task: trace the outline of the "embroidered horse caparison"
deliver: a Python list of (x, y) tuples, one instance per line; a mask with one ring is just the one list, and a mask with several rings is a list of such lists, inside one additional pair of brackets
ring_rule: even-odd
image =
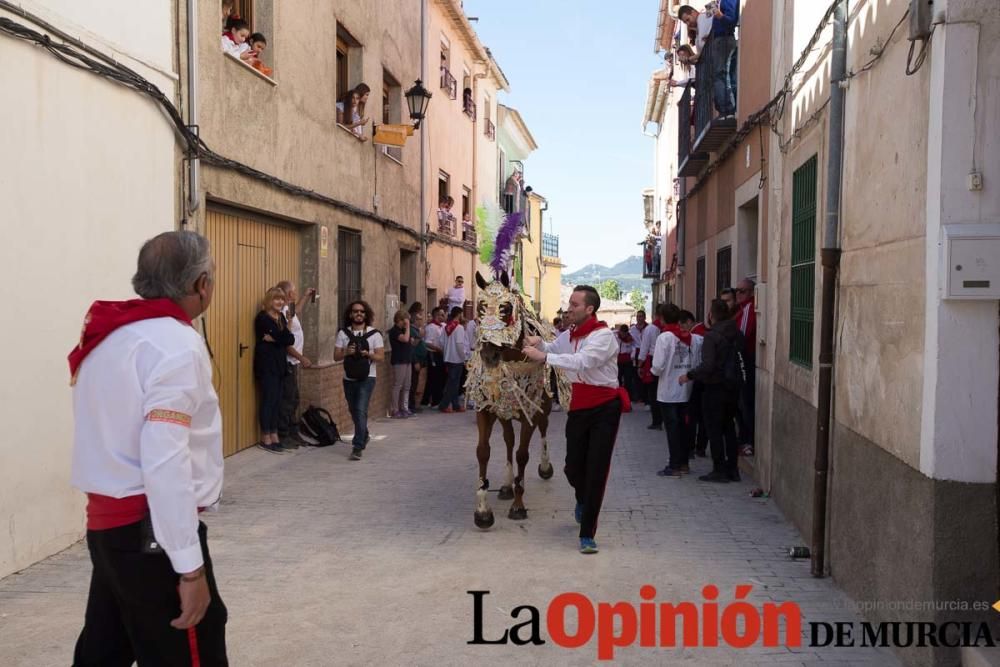
[[(521, 294), (511, 287), (506, 271), (490, 284), (477, 272), (476, 279), (480, 289), (477, 307), (479, 323), (476, 345), (468, 365), (467, 398), (475, 403), (477, 413), (479, 474), (474, 522), (476, 526), (485, 529), (494, 525), (494, 515), (487, 501), (488, 479), (486, 475), (490, 454), (490, 438), (495, 421), (500, 421), (507, 450), (504, 481), (498, 496), (501, 500), (514, 500), (507, 517), (516, 520), (526, 519), (528, 513), (523, 502), (525, 468), (528, 462), (530, 441), (536, 427), (542, 434), (542, 452), (538, 472), (542, 479), (552, 478), (553, 470), (549, 457), (546, 435), (553, 394), (552, 377), (558, 389), (558, 396), (564, 408), (568, 408), (571, 385), (560, 370), (527, 361), (521, 351), (525, 335), (535, 335), (551, 342), (557, 332), (527, 306)], [(513, 425), (515, 420), (520, 422), (520, 442), (516, 453), (517, 475), (513, 473), (515, 435)]]

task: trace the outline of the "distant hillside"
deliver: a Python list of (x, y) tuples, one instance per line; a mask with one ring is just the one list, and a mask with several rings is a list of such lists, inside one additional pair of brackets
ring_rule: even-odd
[(575, 284), (590, 284), (595, 285), (609, 279), (617, 280), (624, 293), (630, 292), (633, 288), (638, 288), (644, 293), (650, 290), (650, 279), (642, 279), (642, 256), (631, 256), (611, 267), (607, 267), (599, 264), (590, 264), (572, 273), (564, 273), (562, 279), (564, 283)]

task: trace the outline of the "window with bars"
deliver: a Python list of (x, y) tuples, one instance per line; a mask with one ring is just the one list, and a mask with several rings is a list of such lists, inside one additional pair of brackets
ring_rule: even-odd
[(813, 368), (813, 339), (815, 276), (815, 238), (817, 203), (817, 158), (815, 154), (811, 159), (794, 172), (792, 196), (790, 331), (790, 361), (807, 368)]
[(696, 318), (698, 322), (703, 322), (705, 318), (705, 291), (706, 269), (706, 258), (703, 256), (697, 259), (696, 266), (696, 293), (695, 298)]
[(727, 246), (717, 251), (716, 266), (716, 294), (721, 293), (722, 290), (731, 286), (731, 259), (732, 257), (731, 246)]
[(362, 291), (361, 282), (362, 271), (361, 260), (361, 235), (359, 231), (343, 228), (338, 228), (338, 310), (343, 311), (350, 302), (361, 298)]

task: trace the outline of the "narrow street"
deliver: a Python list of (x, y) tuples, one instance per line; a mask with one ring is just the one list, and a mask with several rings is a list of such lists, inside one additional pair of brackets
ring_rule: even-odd
[[(546, 632), (544, 611), (555, 594), (580, 591), (594, 602), (626, 600), (638, 606), (640, 586), (653, 584), (658, 602), (702, 601), (701, 587), (717, 584), (722, 604), (732, 599), (736, 584), (752, 584), (751, 604), (794, 600), (803, 611), (803, 646), (793, 651), (782, 647), (662, 649), (631, 647), (615, 651), (616, 664), (900, 664), (888, 649), (807, 647), (809, 621), (859, 621), (831, 579), (812, 579), (808, 560), (789, 561), (786, 547), (800, 543), (794, 530), (769, 500), (750, 498), (751, 483), (709, 485), (694, 478), (709, 468), (707, 459), (695, 459), (691, 477), (667, 480), (654, 475), (666, 457), (663, 433), (646, 430), (649, 414), (641, 409), (624, 416), (597, 538), (602, 552), (591, 557), (578, 554), (571, 490), (561, 473), (565, 413), (554, 413), (549, 442), (557, 474), (547, 482), (537, 478), (538, 438), (534, 440), (525, 499), (529, 520), (518, 523), (506, 519), (507, 503), (490, 496), (497, 519), (494, 529), (483, 533), (472, 526), (476, 474), (474, 414), (424, 413), (412, 420), (380, 420), (372, 427), (373, 439), (362, 462), (349, 462), (345, 444), (276, 456), (254, 448), (227, 459), (225, 496), (219, 513), (206, 516), (219, 585), (229, 610), (228, 639), (231, 664), (238, 666), (306, 665), (464, 665), (485, 660), (532, 664), (590, 664), (596, 661), (596, 639), (576, 650), (557, 647)], [(83, 617), (90, 566), (84, 542), (0, 581), (0, 665), (39, 667), (68, 664)], [(490, 590), (483, 604), (483, 638), (495, 639), (514, 623), (509, 612), (520, 604), (541, 609), (542, 646), (468, 646), (473, 632), (473, 601), (468, 590)], [(502, 476), (499, 429), (494, 435), (490, 476), (495, 490)]]

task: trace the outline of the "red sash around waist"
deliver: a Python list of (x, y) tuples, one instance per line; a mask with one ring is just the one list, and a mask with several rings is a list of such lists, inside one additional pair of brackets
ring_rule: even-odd
[[(96, 531), (113, 529), (142, 521), (148, 510), (148, 502), (145, 493), (121, 498), (116, 498), (94, 493), (87, 493), (88, 502), (86, 510), (87, 516), (87, 529)], [(199, 507), (198, 512), (202, 512), (205, 508)]]
[(624, 387), (610, 387), (591, 385), (583, 383), (573, 383), (570, 407), (570, 411), (598, 407), (612, 401), (618, 397), (621, 401), (621, 412), (631, 412), (631, 403), (628, 393)]

